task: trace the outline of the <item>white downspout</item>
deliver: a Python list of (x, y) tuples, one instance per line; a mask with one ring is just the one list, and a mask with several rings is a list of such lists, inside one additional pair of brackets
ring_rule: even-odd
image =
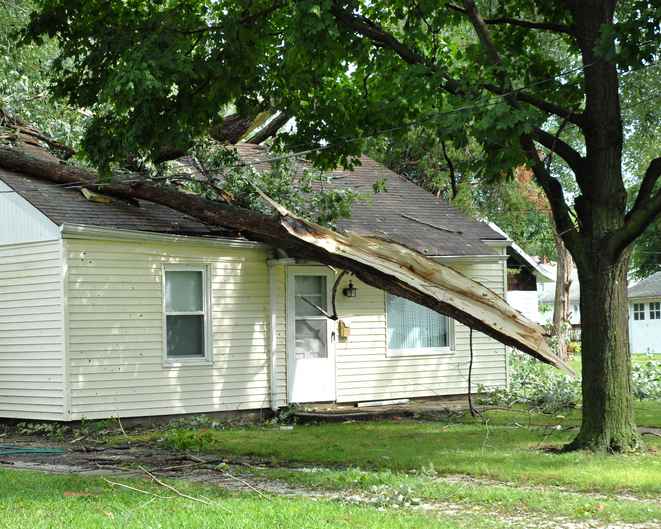
[(270, 368), (270, 397), (271, 409), (276, 413), (278, 409), (278, 402), (279, 396), (278, 392), (277, 369), (277, 295), (276, 272), (274, 264), (269, 262), (269, 305), (270, 309), (269, 332), (269, 346)]

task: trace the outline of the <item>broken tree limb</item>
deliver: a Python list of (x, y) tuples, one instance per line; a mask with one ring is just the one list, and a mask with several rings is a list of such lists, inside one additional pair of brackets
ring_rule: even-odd
[(209, 225), (235, 229), (247, 237), (285, 250), (294, 256), (315, 261), (351, 272), (364, 283), (418, 303), (448, 316), (505, 344), (516, 348), (540, 360), (572, 373), (571, 368), (555, 355), (548, 344), (541, 326), (529, 320), (512, 308), (496, 293), (449, 267), (432, 260), (413, 250), (391, 241), (348, 233), (338, 233), (298, 217), (266, 196), (278, 214), (271, 216), (181, 192), (167, 185), (157, 185), (144, 180), (135, 180), (99, 183), (95, 172), (85, 169), (34, 157), (15, 148), (0, 145), (0, 167), (56, 183), (84, 183), (85, 187), (100, 192), (149, 201), (180, 211)]

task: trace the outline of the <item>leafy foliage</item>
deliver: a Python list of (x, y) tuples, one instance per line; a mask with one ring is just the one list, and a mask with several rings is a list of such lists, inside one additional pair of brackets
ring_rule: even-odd
[[(260, 165), (258, 171), (256, 167), (244, 165), (234, 150), (221, 148), (215, 141), (205, 139), (196, 142), (192, 152), (197, 168), (206, 178), (206, 182), (213, 182), (211, 193), (217, 195), (212, 189), (220, 190), (235, 205), (269, 214), (273, 211), (260, 195), (261, 191), (293, 212), (322, 225), (333, 227), (338, 219), (350, 217), (353, 201), (370, 199), (349, 188), (328, 187), (332, 176), (308, 167), (302, 168), (291, 158), (271, 162), (268, 166)], [(203, 193), (210, 193), (209, 186), (192, 184), (193, 190)], [(173, 178), (178, 176), (175, 170)]]
[[(514, 352), (510, 358), (510, 386), (506, 389), (500, 389), (489, 392), (488, 388), (481, 388), (486, 392), (482, 403), (495, 405), (510, 406), (517, 404), (525, 404), (533, 408), (538, 408), (545, 412), (552, 413), (577, 406), (581, 399), (581, 382), (580, 377), (573, 379), (557, 370), (518, 353)], [(633, 364), (633, 390), (635, 397), (640, 400), (661, 400), (661, 362), (656, 359)]]
[(84, 114), (61, 99), (52, 95), (50, 91), (50, 72), (59, 50), (55, 39), (45, 39), (41, 45), (32, 44), (18, 47), (19, 32), (28, 22), (34, 3), (28, 0), (3, 0), (0, 4), (0, 108), (21, 119), (36, 126), (44, 132), (68, 145), (76, 146), (80, 139), (87, 119)]

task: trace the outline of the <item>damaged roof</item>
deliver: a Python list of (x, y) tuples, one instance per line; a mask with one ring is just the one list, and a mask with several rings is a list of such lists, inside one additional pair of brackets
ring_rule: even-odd
[[(367, 200), (354, 201), (351, 218), (341, 220), (337, 223), (338, 229), (392, 240), (430, 256), (463, 256), (496, 254), (495, 250), (487, 245), (485, 241), (508, 241), (507, 237), (495, 231), (485, 223), (469, 217), (443, 200), (366, 156), (361, 156), (359, 164), (351, 170), (339, 169), (325, 173), (324, 187), (337, 189), (348, 188), (367, 196)], [(269, 164), (261, 161), (269, 158), (269, 152), (263, 147), (250, 144), (240, 144), (235, 146), (240, 158), (253, 164), (257, 171), (268, 170)], [(374, 185), (382, 181), (386, 187), (384, 191), (373, 193)], [(311, 169), (308, 163), (297, 161), (297, 171)]]
[[(353, 170), (338, 169), (325, 174), (324, 186), (331, 188), (350, 188), (369, 197), (353, 204), (351, 218), (339, 220), (337, 229), (392, 240), (429, 256), (461, 256), (492, 255), (498, 252), (485, 241), (507, 242), (507, 238), (490, 228), (487, 224), (470, 218), (446, 202), (364, 155)], [(0, 179), (57, 225), (67, 224), (182, 235), (213, 236), (236, 236), (236, 233), (208, 226), (193, 218), (172, 209), (145, 201), (131, 202), (114, 198), (111, 203), (100, 203), (86, 199), (79, 189), (63, 186), (0, 169)], [(255, 145), (241, 144), (235, 147), (240, 158), (249, 163), (258, 171), (268, 169), (268, 160), (271, 156), (266, 148)], [(374, 185), (382, 181), (386, 190), (374, 194)], [(311, 167), (303, 162), (296, 162), (296, 170), (302, 171)]]
[(110, 204), (91, 201), (84, 197), (79, 188), (72, 188), (0, 169), (0, 180), (25, 199), (54, 223), (60, 226), (64, 224), (92, 226), (101, 228), (131, 230), (183, 235), (187, 234), (207, 236), (225, 234), (216, 227), (212, 228), (193, 218), (166, 207), (145, 201), (136, 201), (132, 202), (113, 198)]

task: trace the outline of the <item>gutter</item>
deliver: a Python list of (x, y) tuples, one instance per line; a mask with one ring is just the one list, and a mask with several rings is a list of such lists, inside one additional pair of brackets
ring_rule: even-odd
[(206, 237), (160, 233), (147, 231), (101, 228), (87, 225), (63, 223), (59, 229), (63, 239), (90, 239), (135, 242), (160, 242), (192, 244), (206, 246), (216, 246), (236, 248), (270, 248), (266, 244), (241, 238)]
[(276, 414), (279, 408), (278, 404), (279, 398), (277, 375), (278, 366), (277, 357), (277, 294), (276, 271), (276, 266), (280, 264), (279, 259), (268, 260), (269, 304), (269, 354), (270, 366), (269, 375), (270, 397), (271, 410)]

